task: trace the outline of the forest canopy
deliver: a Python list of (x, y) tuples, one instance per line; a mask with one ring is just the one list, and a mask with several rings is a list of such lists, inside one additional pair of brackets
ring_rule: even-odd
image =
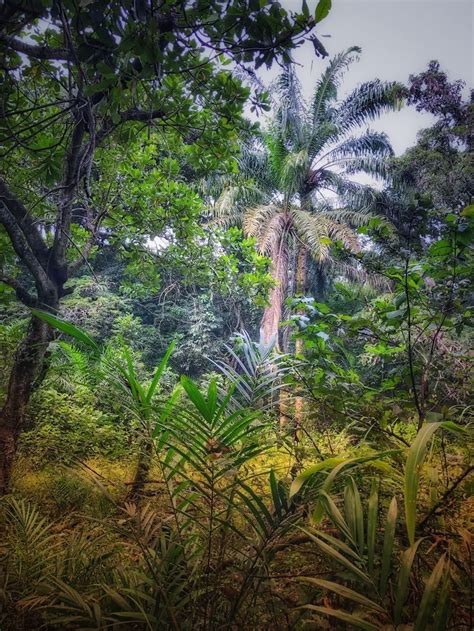
[[(331, 0), (295, 3), (260, 0), (131, 0), (104, 2), (100, 0), (5, 0), (0, 11), (0, 629), (274, 630), (325, 629), (471, 629), (474, 618), (472, 595), (472, 357), (474, 192), (472, 91), (434, 59), (401, 80), (374, 77), (346, 88), (365, 54), (356, 42), (345, 48), (324, 30), (333, 9)], [(383, 121), (405, 109), (429, 115), (412, 145), (396, 155)], [(322, 69), (313, 82), (296, 59), (303, 48)]]

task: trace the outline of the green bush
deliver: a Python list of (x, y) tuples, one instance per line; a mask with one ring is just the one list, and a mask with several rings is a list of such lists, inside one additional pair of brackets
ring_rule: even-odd
[(33, 464), (43, 464), (47, 462), (69, 462), (76, 458), (86, 458), (98, 455), (113, 457), (123, 456), (127, 450), (127, 434), (125, 428), (96, 407), (94, 394), (84, 386), (77, 386), (72, 393), (62, 393), (51, 387), (40, 390), (33, 396), (29, 409), (30, 430), (22, 435), (20, 448)]

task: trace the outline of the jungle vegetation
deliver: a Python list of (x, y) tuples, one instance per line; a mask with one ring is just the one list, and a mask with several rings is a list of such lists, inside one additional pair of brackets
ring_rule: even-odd
[[(473, 100), (462, 81), (450, 79), (436, 60), (402, 83), (374, 78), (347, 94), (343, 81), (364, 54), (357, 45), (342, 51), (322, 43), (319, 26), (331, 10), (331, 0), (319, 0), (311, 12), (305, 0), (297, 12), (265, 0), (111, 0), (5, 0), (0, 5), (0, 630), (5, 631), (96, 629), (208, 631), (330, 629), (441, 630), (474, 628), (472, 524), (472, 357), (474, 190), (473, 147)], [(372, 122), (404, 106), (431, 113), (434, 121), (402, 155), (395, 156), (387, 134), (369, 129)], [(302, 86), (292, 52), (307, 41), (326, 66), (314, 86)], [(278, 68), (278, 77), (267, 85), (262, 68)]]

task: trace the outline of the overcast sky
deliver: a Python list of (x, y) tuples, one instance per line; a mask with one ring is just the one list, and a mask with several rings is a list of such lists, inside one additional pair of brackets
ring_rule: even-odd
[[(451, 79), (463, 79), (469, 88), (473, 87), (474, 43), (473, 22), (474, 4), (473, 0), (333, 0), (331, 12), (325, 20), (317, 26), (317, 36), (329, 34), (331, 38), (320, 38), (331, 56), (353, 45), (362, 47), (360, 61), (353, 64), (345, 76), (341, 92), (341, 97), (360, 83), (377, 77), (383, 80), (397, 80), (406, 83), (409, 75), (423, 71), (430, 60), (437, 59)], [(417, 113), (413, 107), (404, 107), (401, 111), (383, 115), (381, 119), (371, 124), (371, 128), (387, 132), (396, 153), (400, 154), (409, 146), (415, 143), (417, 131), (430, 125), (434, 119), (428, 114)], [(309, 96), (315, 83), (327, 61), (316, 58), (311, 43), (305, 43), (293, 56), (300, 65), (298, 73), (303, 84), (305, 95)], [(300, 10), (302, 0), (279, 0), (286, 9)], [(266, 84), (279, 72), (276, 67), (269, 72), (259, 72)], [(310, 10), (314, 11), (316, 0), (307, 0)]]

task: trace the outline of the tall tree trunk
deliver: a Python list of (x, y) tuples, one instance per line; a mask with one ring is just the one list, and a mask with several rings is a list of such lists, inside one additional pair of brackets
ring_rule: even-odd
[[(288, 284), (288, 276), (289, 256), (288, 245), (286, 241), (277, 241), (274, 245), (271, 252), (272, 265), (271, 266), (271, 273), (277, 285), (270, 291), (269, 302), (271, 303), (265, 308), (261, 324), (261, 335), (264, 343), (268, 344), (274, 340), (277, 349), (281, 349), (280, 331), (279, 326), (282, 319), (283, 304), (287, 294)], [(285, 430), (289, 416), (288, 393), (282, 389), (279, 394), (280, 428), (283, 432)]]
[(270, 292), (269, 300), (270, 304), (265, 308), (261, 323), (261, 333), (264, 344), (268, 344), (274, 339), (277, 348), (280, 348), (279, 327), (282, 317), (283, 304), (286, 297), (288, 282), (288, 244), (284, 241), (277, 241), (274, 245), (271, 252), (271, 273), (277, 284)]
[(153, 457), (154, 449), (154, 443), (152, 438), (148, 433), (143, 437), (138, 458), (135, 476), (126, 499), (128, 501), (134, 501), (138, 503), (143, 492), (144, 487), (148, 479)]
[[(27, 306), (34, 306), (53, 312), (57, 312), (60, 298), (70, 292), (64, 285), (68, 278), (67, 249), (69, 245), (73, 201), (87, 146), (83, 147), (85, 125), (82, 114), (74, 127), (66, 158), (63, 178), (52, 247), (48, 247), (38, 223), (15, 193), (9, 188), (4, 180), (0, 177), (0, 223), (7, 233), (17, 255), (34, 280), (36, 291), (36, 297), (15, 278), (5, 281), (15, 289), (17, 297)], [(18, 438), (23, 429), (26, 409), (35, 384), (44, 374), (44, 361), (48, 346), (53, 335), (51, 327), (41, 320), (32, 317), (27, 334), (16, 351), (9, 381), (6, 399), (0, 412), (0, 495), (7, 493), (10, 488), (12, 469)]]
[(50, 326), (36, 317), (32, 317), (27, 334), (18, 347), (14, 359), (9, 381), (6, 399), (0, 414), (0, 496), (5, 494), (9, 491), (13, 464), (17, 446), (18, 437), (23, 429), (26, 409), (36, 381), (41, 376), (48, 345), (52, 338), (52, 331)]
[[(297, 295), (304, 295), (306, 291), (307, 277), (307, 263), (308, 253), (306, 248), (300, 247), (297, 258), (296, 283), (296, 291)], [(298, 430), (300, 427), (303, 419), (304, 409), (304, 399), (300, 396), (295, 397), (294, 422), (295, 441), (298, 437)], [(304, 345), (302, 338), (296, 338), (295, 349), (296, 355), (303, 355)]]

